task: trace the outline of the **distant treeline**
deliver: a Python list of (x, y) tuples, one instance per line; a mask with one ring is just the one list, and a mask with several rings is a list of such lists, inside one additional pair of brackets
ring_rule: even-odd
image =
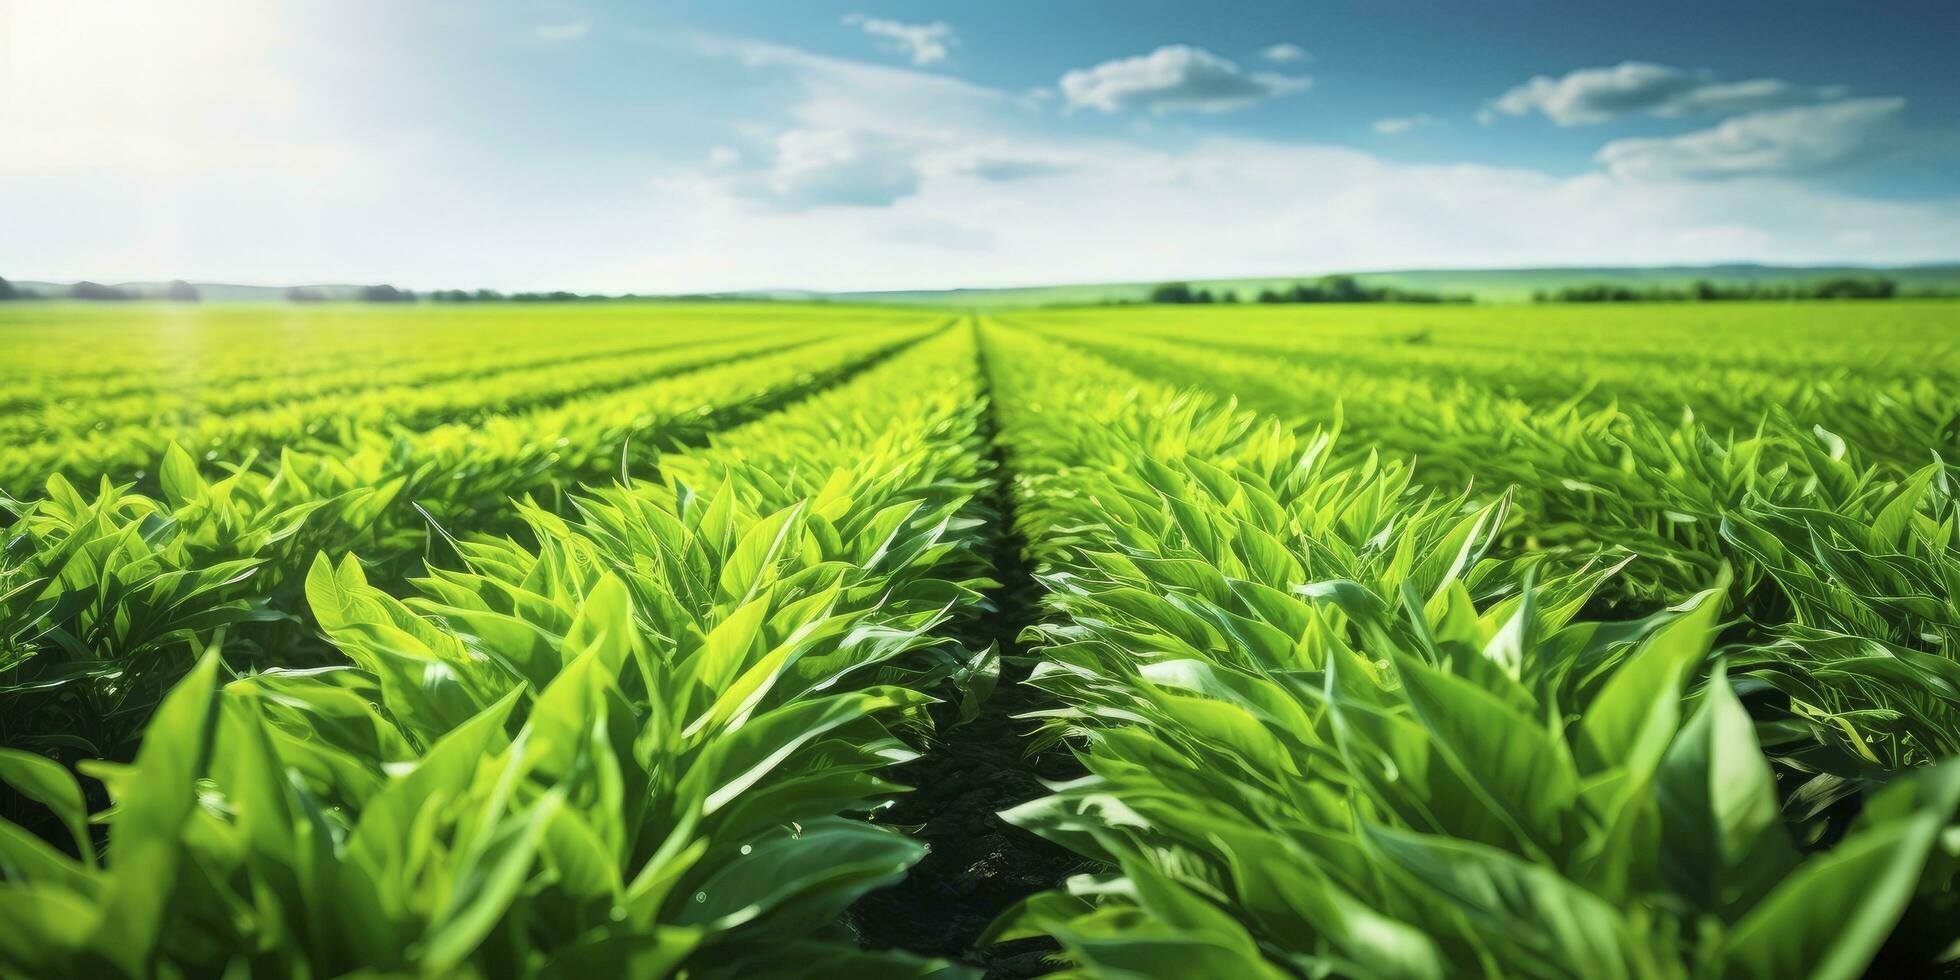
[(201, 298), (196, 286), (181, 280), (170, 282), (160, 289), (140, 292), (87, 281), (77, 282), (62, 292), (53, 294), (25, 290), (16, 287), (0, 277), (0, 301), (55, 298), (64, 298), (93, 301), (161, 300), (184, 302), (196, 302)]
[[(1310, 280), (1299, 281), (1282, 290), (1265, 287), (1247, 301), (1261, 303), (1466, 303), (1473, 301), (1470, 296), (1456, 296), (1384, 286), (1367, 286), (1348, 275), (1329, 275)], [(1160, 285), (1152, 289), (1148, 299), (1150, 303), (1174, 304), (1237, 303), (1241, 301), (1237, 292), (1222, 289), (1216, 293), (1204, 288), (1194, 288), (1188, 283), (1174, 282)]]
[(295, 302), (318, 302), (338, 299), (362, 302), (415, 302), (423, 300), (438, 303), (494, 303), (503, 302), (528, 303), (707, 300), (719, 297), (586, 294), (564, 291), (506, 293), (489, 289), (464, 290), (458, 289), (435, 290), (423, 294), (384, 284), (362, 287), (352, 296), (332, 297), (313, 287), (295, 287), (286, 291), (286, 299)]
[(414, 291), (401, 289), (387, 284), (360, 287), (352, 296), (331, 294), (324, 290), (314, 287), (289, 287), (284, 294), (286, 301), (298, 303), (310, 303), (351, 300), (360, 302), (383, 303), (414, 303), (419, 298)]
[[(412, 303), (420, 301), (443, 303), (516, 302), (688, 301), (693, 302), (724, 301), (732, 297), (700, 295), (673, 296), (582, 294), (566, 291), (504, 293), (496, 290), (439, 290), (423, 293), (386, 284), (351, 287), (294, 286), (283, 290), (283, 298), (291, 303), (354, 302), (377, 303)], [(38, 299), (68, 299), (88, 301), (116, 301), (159, 300), (195, 302), (201, 298), (195, 285), (178, 279), (163, 286), (135, 289), (82, 281), (56, 291), (32, 291), (20, 288), (0, 277), (0, 301)]]
[(1533, 301), (1543, 303), (1662, 302), (1811, 300), (1860, 299), (1891, 299), (1903, 295), (1895, 281), (1889, 279), (1844, 277), (1805, 283), (1722, 283), (1700, 280), (1685, 288), (1653, 286), (1635, 288), (1624, 284), (1596, 283), (1533, 293)]
[(625, 294), (582, 294), (566, 291), (505, 293), (491, 289), (464, 290), (435, 290), (426, 295), (431, 301), (445, 303), (497, 302), (590, 302), (623, 301), (709, 301), (726, 299), (726, 297), (695, 295), (688, 296)]

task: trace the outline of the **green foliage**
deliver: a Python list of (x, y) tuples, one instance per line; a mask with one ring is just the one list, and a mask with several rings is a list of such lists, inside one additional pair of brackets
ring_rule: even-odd
[[(1354, 364), (1275, 365), (1270, 357), (1208, 352), (1167, 341), (1105, 337), (1058, 330), (1051, 334), (1122, 365), (1202, 381), (1311, 427), (1315, 418), (1339, 417), (1345, 440), (1417, 458), (1423, 484), (1451, 491), (1471, 486), (1477, 500), (1511, 500), (1505, 547), (1577, 567), (1601, 558), (1632, 561), (1605, 586), (1601, 601), (1631, 611), (1672, 604), (1704, 588), (1723, 585), (1738, 617), (1736, 671), (1788, 698), (1787, 708), (1761, 711), (1775, 751), (1809, 779), (1816, 805), (1825, 805), (1876, 772), (1950, 757), (1960, 745), (1960, 718), (1953, 713), (1959, 559), (1953, 549), (1952, 467), (1927, 452), (1949, 449), (1960, 400), (1922, 377), (1862, 377), (1846, 369), (1820, 380), (1738, 368), (1733, 391), (1711, 395), (1679, 384), (1679, 366), (1576, 364), (1529, 367), (1522, 357), (1439, 347), (1338, 355)], [(1696, 406), (1670, 423), (1657, 414), (1672, 402)], [(1506, 397), (1490, 391), (1498, 368), (1511, 373)], [(1592, 396), (1571, 397), (1560, 390), (1583, 380)], [(1718, 429), (1708, 417), (1747, 429)]]
[(163, 460), (161, 500), (138, 495), (104, 482), (91, 500), (58, 475), (49, 479), (45, 497), (21, 509), (0, 573), (0, 622), (0, 742), (64, 756), (127, 758), (130, 741), (161, 694), (211, 644), (229, 636), (240, 658), (270, 649), (290, 658), (302, 562), (321, 546), (360, 535), (384, 501), (372, 487), (327, 496), (309, 492), (284, 465), (269, 475), (243, 470), (217, 481), (205, 481), (182, 448), (172, 447)]
[[(1941, 908), (1952, 886), (1950, 826), (1960, 808), (1960, 775), (1950, 765), (1889, 778), (1869, 773), (1862, 817), (1834, 832), (1805, 822), (1806, 804), (1847, 790), (1813, 782), (1787, 801), (1730, 669), (1762, 675), (1762, 653), (1752, 644), (1715, 651), (1725, 631), (1724, 590), (1704, 591), (1671, 608), (1622, 623), (1581, 615), (1623, 570), (1618, 565), (1550, 560), (1505, 544), (1509, 495), (1483, 501), (1422, 490), (1406, 467), (1370, 454), (1344, 457), (1334, 439), (1308, 430), (1299, 434), (1204, 396), (1121, 380), (1094, 360), (1024, 335), (995, 331), (989, 339), (1006, 440), (1024, 474), (1023, 529), (1041, 556), (1056, 619), (1032, 631), (1045, 648), (1032, 682), (1053, 694), (1052, 737), (1070, 739), (1090, 774), (1007, 818), (1111, 869), (1033, 899), (996, 926), (996, 939), (1045, 933), (1088, 975), (1858, 976), (1911, 907)], [(1885, 555), (1910, 526), (1944, 519), (1915, 511), (1933, 476), (1839, 498), (1843, 507), (1890, 513), (1853, 540)], [(1846, 618), (1866, 607), (1843, 595), (1798, 598)], [(1788, 656), (1774, 669), (1813, 680), (1827, 673)], [(1904, 693), (1939, 669), (1891, 678)], [(1821, 482), (1845, 471), (1822, 459), (1810, 467)]]
[[(436, 565), (405, 601), (370, 583), (359, 559), (317, 556), (303, 580), (307, 607), (345, 662), (311, 669), (276, 667), (223, 682), (220, 655), (208, 652), (162, 701), (130, 766), (89, 768), (108, 788), (106, 860), (97, 863), (81, 825), (83, 795), (65, 768), (29, 754), (0, 754), (0, 778), (51, 809), (84, 851), (79, 860), (0, 823), (0, 897), (18, 926), (0, 941), (0, 966), (23, 975), (402, 972), (430, 975), (746, 975), (800, 961), (907, 976), (943, 969), (945, 964), (856, 950), (834, 922), (860, 893), (894, 881), (924, 854), (918, 842), (859, 820), (901, 790), (877, 772), (916, 753), (898, 735), (928, 724), (923, 708), (973, 660), (934, 628), (980, 604), (987, 563), (968, 546), (979, 449), (971, 335), (952, 332), (851, 386), (702, 454), (703, 485), (667, 479), (593, 491), (568, 519), (530, 503), (517, 508), (537, 547), (491, 537), (455, 542), (457, 566)], [(832, 443), (825, 418), (875, 393), (906, 407), (867, 442)], [(186, 507), (209, 494), (185, 462), (169, 464), (165, 480)], [(796, 458), (823, 475), (784, 483), (759, 463)]]
[[(1296, 282), (1282, 291), (1267, 287), (1258, 292), (1257, 301), (1263, 303), (1410, 303), (1414, 304), (1469, 303), (1472, 297), (1464, 295), (1451, 295), (1387, 286), (1366, 286), (1350, 275), (1331, 275)], [(1205, 288), (1194, 289), (1187, 283), (1165, 283), (1150, 289), (1148, 302), (1160, 304), (1213, 303), (1237, 303), (1239, 298), (1234, 291), (1222, 290), (1216, 294)]]
[(1729, 301), (1863, 299), (1891, 299), (1899, 294), (1897, 282), (1883, 277), (1867, 278), (1840, 277), (1817, 281), (1786, 284), (1753, 282), (1725, 283), (1698, 280), (1683, 290), (1658, 286), (1637, 287), (1612, 283), (1595, 283), (1533, 293), (1533, 301), (1569, 303)]
[[(1082, 857), (1080, 872), (995, 922), (992, 939), (1051, 936), (1076, 976), (1842, 977), (1950, 968), (1960, 934), (1960, 565), (1953, 469), (1960, 365), (1913, 302), (1862, 306), (1858, 332), (1809, 308), (1723, 304), (1692, 320), (1627, 309), (1299, 308), (1204, 290), (1210, 309), (1133, 307), (952, 327), (941, 313), (851, 309), (468, 303), (296, 307), (15, 305), (0, 341), (0, 480), (25, 500), (7, 499), (0, 583), (0, 973), (8, 976), (594, 976), (961, 975), (961, 965), (858, 947), (843, 910), (918, 866), (926, 846), (883, 812), (904, 789), (890, 770), (986, 710), (997, 681), (1038, 693), (1036, 745), (1073, 751), (1084, 771), (1005, 815)], [(1036, 622), (998, 623), (996, 550), (1021, 539), (1035, 566)], [(81, 363), (51, 338), (93, 337), (101, 363)], [(1028, 655), (984, 640), (1023, 625)], [(1365, 288), (1330, 279), (1322, 300)]]

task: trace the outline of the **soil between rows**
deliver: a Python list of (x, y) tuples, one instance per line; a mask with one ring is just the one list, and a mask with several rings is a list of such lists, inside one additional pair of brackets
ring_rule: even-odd
[(1001, 652), (1002, 670), (997, 687), (976, 718), (959, 726), (954, 704), (934, 705), (936, 741), (920, 758), (890, 770), (892, 780), (916, 788), (877, 816), (876, 823), (917, 828), (912, 834), (931, 849), (899, 884), (861, 897), (847, 917), (866, 949), (895, 949), (958, 960), (984, 969), (989, 978), (1037, 977), (1057, 969), (1049, 957), (1059, 949), (1051, 939), (1029, 939), (975, 949), (975, 941), (998, 916), (1027, 896), (1056, 887), (1068, 876), (1094, 866), (1065, 849), (1003, 821), (998, 812), (1048, 794), (1042, 782), (1080, 777), (1083, 768), (1063, 745), (1032, 752), (1030, 736), (1038, 723), (1018, 716), (1054, 706), (1053, 698), (1024, 683), (1032, 662), (1018, 641), (1022, 629), (1039, 619), (1041, 588), (1033, 577), (1025, 541), (1017, 530), (1010, 469), (999, 445), (991, 412), (984, 422), (996, 482), (989, 502), (995, 515), (994, 577), (1003, 585), (989, 596), (994, 607), (971, 624), (964, 639), (976, 649), (995, 642)]

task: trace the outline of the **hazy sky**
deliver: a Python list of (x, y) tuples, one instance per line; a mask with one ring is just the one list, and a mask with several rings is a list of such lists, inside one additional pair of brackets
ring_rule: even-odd
[(1648, 3), (1352, 2), (1183, 3), (1052, 0), (829, 2), (506, 2), (338, 0), (0, 0), (0, 274), (12, 278), (186, 278), (244, 282), (389, 281), (406, 286), (668, 291), (763, 287), (888, 288), (1291, 274), (1358, 269), (1731, 261), (1884, 263), (1960, 259), (1960, 13), (1951, 3)]

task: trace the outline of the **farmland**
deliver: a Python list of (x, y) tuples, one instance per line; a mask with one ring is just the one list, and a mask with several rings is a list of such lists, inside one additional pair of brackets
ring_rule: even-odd
[(1950, 969), (1960, 935), (1960, 470), (1960, 305), (1901, 301), (1673, 305), (1110, 307), (999, 312), (834, 304), (0, 305), (0, 916), (0, 974), (12, 976), (525, 976), (1024, 975), (1302, 977), (1841, 977)]

